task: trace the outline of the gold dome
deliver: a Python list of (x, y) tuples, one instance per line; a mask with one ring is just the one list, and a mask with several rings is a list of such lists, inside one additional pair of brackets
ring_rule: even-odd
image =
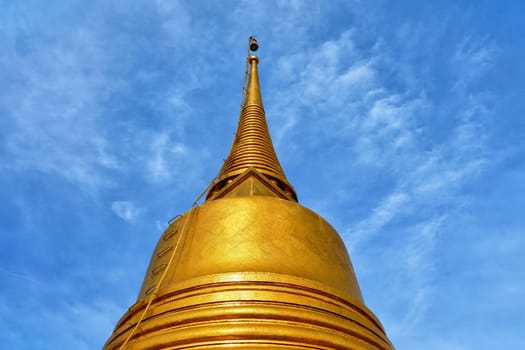
[(171, 223), (160, 239), (154, 252), (137, 301), (120, 320), (104, 349), (267, 349), (393, 349), (379, 321), (364, 304), (352, 266), (343, 242), (335, 230), (320, 216), (297, 203), (295, 192), (285, 177), (272, 145), (265, 119), (257, 72), (257, 58), (251, 55), (249, 86), (232, 149), (209, 193), (204, 204), (194, 207)]

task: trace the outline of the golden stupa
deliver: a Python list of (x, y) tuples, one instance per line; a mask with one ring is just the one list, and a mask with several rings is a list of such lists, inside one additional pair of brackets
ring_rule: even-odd
[[(379, 321), (365, 305), (345, 245), (336, 231), (322, 217), (297, 203), (295, 191), (286, 178), (274, 150), (268, 130), (261, 97), (257, 68), (258, 58), (248, 53), (249, 74), (248, 85), (235, 138), (228, 157), (218, 175), (211, 185), (205, 201), (201, 206), (196, 205), (172, 222), (160, 238), (152, 258), (136, 303), (122, 317), (104, 346), (104, 350), (190, 349), (393, 349)], [(254, 38), (250, 38), (252, 50), (256, 49)]]

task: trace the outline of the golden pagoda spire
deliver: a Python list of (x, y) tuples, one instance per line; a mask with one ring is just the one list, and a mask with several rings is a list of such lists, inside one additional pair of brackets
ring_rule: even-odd
[(343, 241), (333, 227), (319, 215), (297, 203), (295, 193), (285, 178), (272, 146), (265, 119), (257, 73), (257, 57), (249, 56), (251, 74), (245, 100), (242, 107), (238, 130), (230, 153), (204, 203), (192, 206), (189, 211), (175, 218), (160, 238), (154, 251), (136, 302), (123, 314), (103, 350), (193, 349), (198, 350), (260, 350), (309, 349), (332, 350), (394, 350), (380, 322), (364, 303), (352, 265)]
[(296, 201), (297, 197), (293, 188), (286, 178), (275, 152), (268, 129), (261, 95), (257, 65), (259, 61), (257, 56), (249, 55), (248, 62), (250, 67), (249, 74), (249, 82), (244, 102), (242, 106), (237, 131), (230, 152), (219, 173), (215, 184), (208, 194), (208, 199), (221, 190), (236, 178), (250, 169), (254, 169), (268, 178), (271, 183), (285, 193), (287, 198)]

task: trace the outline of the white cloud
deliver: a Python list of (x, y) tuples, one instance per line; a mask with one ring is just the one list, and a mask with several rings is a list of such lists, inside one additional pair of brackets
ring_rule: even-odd
[(347, 230), (344, 236), (350, 250), (354, 251), (356, 246), (361, 243), (372, 238), (373, 236), (378, 234), (395, 216), (400, 216), (405, 209), (410, 198), (406, 193), (400, 192), (394, 192), (381, 200), (379, 204), (375, 207), (370, 215)]
[(112, 211), (119, 217), (125, 221), (131, 223), (135, 222), (141, 211), (137, 208), (135, 204), (129, 201), (113, 201), (111, 207)]
[(193, 29), (191, 23), (192, 20), (187, 13), (184, 3), (180, 1), (172, 0), (168, 1), (164, 0), (156, 0), (155, 2), (161, 17), (163, 27), (168, 31), (174, 40), (183, 45), (184, 39), (192, 35), (192, 31)]
[[(483, 116), (486, 112), (483, 98), (469, 94), (454, 96), (453, 108), (441, 106), (424, 88), (424, 84), (415, 80), (392, 88), (382, 73), (393, 68), (384, 65), (395, 62), (410, 79), (415, 75), (404, 62), (391, 59), (386, 43), (380, 43), (369, 49), (357, 49), (350, 30), (337, 37), (301, 54), (295, 53), (285, 58), (276, 67), (298, 78), (292, 80), (287, 94), (277, 93), (271, 97), (275, 106), (267, 112), (282, 119), (274, 140), (278, 146), (285, 140), (287, 147), (283, 147), (291, 159), (303, 158), (309, 161), (318, 154), (323, 156), (322, 164), (330, 163), (331, 169), (338, 169), (328, 190), (320, 195), (330, 198), (319, 205), (333, 217), (340, 208), (335, 198), (354, 203), (346, 197), (354, 195), (356, 183), (374, 184), (355, 178), (360, 174), (377, 172), (383, 174), (376, 185), (380, 190), (367, 198), (368, 211), (349, 222), (339, 218), (345, 228), (342, 233), (353, 258), (371, 260), (364, 252), (372, 248), (375, 252), (374, 263), (389, 263), (398, 268), (382, 268), (392, 274), (385, 282), (390, 290), (401, 290), (389, 305), (400, 309), (388, 311), (396, 314), (396, 321), (388, 325), (395, 336), (406, 334), (408, 329), (419, 326), (426, 318), (436, 292), (436, 277), (438, 266), (435, 249), (440, 240), (448, 218), (469, 200), (462, 193), (462, 188), (472, 182), (487, 166)], [(344, 155), (331, 153), (325, 149), (345, 150), (350, 161), (344, 163)], [(373, 273), (380, 269), (365, 263), (365, 269)], [(443, 124), (439, 130), (429, 123), (437, 120)], [(326, 135), (330, 138), (331, 143), (319, 143)], [(486, 62), (485, 54), (481, 53), (475, 58)], [(429, 130), (442, 132), (437, 136), (427, 134)], [(316, 172), (325, 170), (321, 166)]]
[(489, 69), (494, 63), (498, 50), (492, 41), (487, 37), (483, 37), (483, 38), (470, 36), (468, 35), (459, 42), (453, 55), (453, 59), (459, 73), (459, 77), (454, 88), (463, 90), (469, 87), (467, 85), (473, 82), (473, 80), (479, 77)]
[(148, 172), (144, 175), (155, 182), (173, 182), (179, 180), (183, 177), (187, 180), (191, 180), (191, 176), (196, 174), (199, 170), (199, 161), (203, 159), (207, 153), (203, 150), (193, 149), (182, 143), (175, 141), (168, 132), (162, 132), (152, 136), (149, 154), (147, 152), (145, 160)]
[[(287, 94), (281, 94), (279, 87), (270, 92), (270, 108), (268, 113), (274, 117), (280, 118), (280, 127), (274, 134), (274, 140), (278, 148), (282, 140), (286, 137), (287, 146), (296, 141), (289, 135), (296, 136), (294, 130), (301, 126), (300, 131), (305, 130), (314, 123), (318, 123), (323, 126), (318, 132), (330, 132), (335, 130), (336, 134), (347, 133), (352, 129), (345, 127), (349, 125), (355, 126), (360, 116), (358, 111), (362, 103), (362, 97), (371, 90), (379, 91), (375, 68), (375, 57), (364, 55), (355, 49), (351, 31), (345, 31), (336, 39), (326, 41), (317, 47), (306, 49), (298, 48), (278, 61), (277, 66), (280, 77), (289, 76), (287, 83), (292, 84), (286, 87)], [(316, 120), (317, 115), (323, 118)], [(301, 140), (305, 140), (303, 134)]]
[(148, 168), (153, 178), (158, 180), (161, 179), (167, 179), (170, 175), (170, 171), (166, 159), (166, 151), (167, 145), (169, 141), (169, 136), (165, 133), (159, 135), (157, 139), (153, 140), (153, 142), (151, 146), (152, 156), (148, 163)]
[(10, 56), (10, 66), (16, 67), (16, 77), (10, 89), (6, 90), (0, 99), (0, 105), (7, 112), (5, 116), (10, 124), (9, 132), (6, 136), (7, 148), (14, 162), (2, 166), (16, 170), (35, 170), (48, 174), (57, 175), (79, 185), (90, 192), (110, 183), (104, 173), (120, 168), (120, 164), (109, 149), (110, 144), (101, 131), (99, 100), (104, 91), (110, 90), (114, 84), (97, 68), (104, 65), (105, 57), (95, 33), (86, 29), (76, 29), (62, 35), (62, 41), (44, 47), (38, 46), (32, 47), (28, 55), (16, 54)]
[(405, 331), (410, 329), (422, 320), (431, 304), (432, 295), (434, 292), (434, 281), (436, 273), (435, 258), (435, 248), (439, 231), (446, 217), (442, 216), (440, 217), (432, 218), (421, 224), (416, 225), (412, 230), (411, 236), (404, 249), (403, 256), (407, 268), (408, 282), (412, 290), (416, 291), (415, 298), (408, 303), (404, 316), (399, 323), (399, 329)]
[[(2, 169), (21, 174), (20, 188), (30, 183), (25, 174), (43, 174), (41, 185), (53, 176), (92, 192), (118, 185), (121, 194), (142, 184), (145, 193), (161, 193), (152, 200), (175, 207), (197, 193), (192, 189), (210, 179), (208, 141), (202, 138), (225, 136), (220, 127), (236, 113), (202, 113), (204, 104), (214, 111), (218, 104), (239, 99), (222, 88), (242, 74), (243, 63), (231, 58), (244, 56), (246, 35), (256, 34), (261, 44), (261, 82), (272, 134), (285, 168), (301, 180), (290, 179), (308, 206), (321, 212), (347, 238), (360, 283), (367, 288), (365, 298), (395, 340), (406, 339), (411, 348), (476, 349), (474, 337), (484, 343), (499, 346), (480, 331), (483, 317), (472, 317), (471, 310), (484, 310), (491, 320), (513, 312), (523, 291), (521, 274), (513, 270), (522, 264), (520, 230), (506, 232), (508, 214), (474, 213), (472, 220), (494, 216), (498, 228), (472, 229), (470, 245), (464, 239), (469, 225), (456, 220), (465, 217), (472, 194), (481, 192), (474, 180), (498, 158), (486, 145), (494, 140), (485, 116), (501, 102), (480, 91), (485, 87), (478, 85), (500, 54), (490, 35), (478, 36), (445, 12), (429, 22), (386, 16), (381, 6), (344, 1), (329, 5), (322, 1), (241, 2), (231, 6), (159, 0), (148, 4), (95, 6), (96, 11), (76, 11), (83, 17), (43, 24), (37, 21), (54, 13), (69, 13), (61, 6), (31, 17), (30, 11), (15, 11), (18, 2), (2, 13), (14, 13), (3, 28), (8, 39), (0, 58), (5, 88), (0, 96), (0, 111), (6, 115), (0, 122)], [(36, 293), (20, 302), (3, 290), (0, 314), (16, 321), (0, 321), (11, 344), (30, 347), (24, 342), (26, 334), (47, 333), (49, 338), (36, 337), (44, 347), (86, 349), (105, 340), (124, 308), (134, 301), (134, 296), (118, 297), (120, 311), (109, 301), (93, 297), (91, 290), (102, 284), (139, 284), (141, 276), (131, 278), (130, 258), (107, 271), (95, 263), (101, 251), (91, 251), (90, 263), (74, 269), (75, 276), (96, 276), (82, 285), (93, 284), (87, 297), (63, 280), (46, 288), (24, 273), (3, 273), (14, 282), (5, 287), (21, 286)], [(23, 227), (9, 236), (16, 239), (35, 227), (48, 227), (41, 234), (63, 231), (56, 225), (35, 225), (37, 211), (51, 217), (40, 201), (29, 198), (18, 219)], [(128, 222), (149, 221), (160, 231), (162, 226), (135, 205), (141, 200), (132, 195), (111, 204), (112, 213)], [(48, 254), (50, 260), (70, 261), (66, 253), (86, 242), (68, 239)], [(7, 300), (26, 306), (31, 299), (37, 307), (59, 301), (47, 310), (15, 310)], [(75, 195), (76, 208), (67, 208), (73, 217), (84, 217), (86, 202)], [(520, 345), (523, 341), (495, 327), (495, 337)], [(444, 261), (453, 249), (469, 251), (466, 259), (462, 251), (451, 261)], [(437, 297), (449, 307), (445, 316), (434, 304)], [(520, 208), (511, 198), (490, 198), (495, 202), (504, 200)], [(506, 154), (514, 170), (520, 162)], [(447, 335), (445, 340), (427, 335), (433, 332)], [(212, 84), (220, 90), (218, 94), (206, 89)], [(454, 271), (444, 271), (445, 264), (454, 264)], [(151, 243), (157, 238), (135, 235)], [(456, 267), (468, 266), (468, 271), (456, 272)], [(103, 232), (92, 240), (102, 243)], [(25, 262), (34, 258), (24, 250)], [(137, 247), (137, 240), (123, 242)], [(474, 333), (467, 341), (461, 336)]]
[(52, 325), (54, 329), (62, 329), (62, 334), (56, 341), (58, 346), (79, 349), (90, 349), (90, 344), (93, 339), (107, 339), (111, 335), (106, 332), (114, 327), (115, 316), (122, 312), (119, 306), (108, 300), (94, 300), (87, 303), (78, 302), (72, 303), (61, 303), (58, 310), (46, 310), (42, 315), (42, 322)]

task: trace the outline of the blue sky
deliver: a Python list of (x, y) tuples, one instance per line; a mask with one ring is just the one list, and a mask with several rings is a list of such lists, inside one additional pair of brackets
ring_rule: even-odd
[(347, 244), (366, 303), (383, 323), (396, 349), (525, 349), (525, 151), (525, 28), (523, 21), (525, 6), (521, 1), (171, 1), (94, 1), (0, 1), (0, 236), (0, 342), (5, 349), (99, 349), (124, 311), (134, 303), (155, 243), (171, 218), (187, 210), (216, 174), (229, 149), (238, 118), (248, 35), (258, 36), (261, 85), (269, 126), (280, 161), (302, 204), (321, 214), (335, 227)]

